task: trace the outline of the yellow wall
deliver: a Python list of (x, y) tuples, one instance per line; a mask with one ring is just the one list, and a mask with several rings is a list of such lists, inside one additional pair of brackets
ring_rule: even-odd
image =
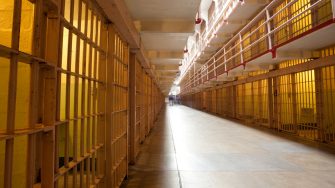
[(28, 0), (22, 0), (22, 9), (21, 16), (20, 33), (19, 50), (27, 53), (32, 54), (32, 44), (34, 20), (34, 4), (32, 3)]
[[(30, 64), (19, 62), (18, 61), (16, 98), (15, 111), (15, 130), (27, 128), (29, 127), (30, 88), (31, 71)], [(13, 172), (13, 177), (12, 181), (13, 187), (25, 187), (26, 183), (27, 153), (28, 136), (19, 136), (14, 138), (14, 149)], [(34, 21), (34, 6), (29, 0), (22, 0), (22, 9), (20, 31), (19, 50), (31, 54), (32, 50), (33, 25)], [(9, 71), (10, 60), (0, 57), (0, 76), (1, 74), (0, 85), (1, 89), (0, 94), (0, 132), (5, 131), (6, 127), (8, 93)], [(0, 44), (10, 47), (11, 43), (13, 15), (13, 0), (9, 0), (5, 1), (1, 1), (0, 6)], [(0, 185), (3, 186), (3, 174), (5, 147), (5, 142), (1, 140), (0, 145)]]
[(8, 93), (9, 75), (9, 70), (10, 60), (6, 58), (0, 57), (0, 89), (1, 87), (0, 94), (0, 132), (2, 132), (6, 130), (7, 116), (7, 103)]
[[(98, 72), (98, 62), (100, 53), (89, 44), (85, 42), (72, 33), (72, 45), (69, 46), (69, 38), (70, 34), (68, 29), (64, 28), (63, 33), (62, 58), (61, 65), (62, 69), (92, 78), (98, 78), (97, 74)], [(62, 121), (75, 118), (74, 107), (75, 102), (77, 99), (78, 117), (89, 115), (88, 110), (90, 110), (90, 114), (97, 114), (97, 105), (92, 104), (97, 101), (97, 84), (95, 87), (92, 81), (90, 87), (87, 79), (78, 78), (78, 98), (75, 98), (75, 76), (70, 76), (69, 88), (70, 94), (69, 101), (66, 100), (67, 75), (62, 72), (60, 83), (60, 120)], [(82, 4), (81, 32), (85, 33), (85, 17), (88, 16), (87, 29), (87, 37), (93, 36), (92, 40), (95, 42), (95, 36), (97, 35), (98, 41), (100, 36), (100, 29), (98, 29), (98, 34), (95, 29), (96, 25), (101, 26), (101, 21), (97, 19), (97, 16), (93, 14), (91, 8), (86, 12), (87, 5), (83, 2)], [(93, 123), (93, 119), (86, 118), (78, 121), (77, 132), (77, 142), (80, 143), (83, 138), (85, 150), (88, 145), (92, 143), (92, 136), (89, 142), (87, 142), (87, 128), (91, 130)], [(65, 150), (65, 145), (66, 131), (65, 126), (60, 126), (59, 130), (59, 137), (60, 141), (59, 146), (59, 156), (63, 158)], [(74, 132), (74, 122), (72, 119), (69, 124), (69, 153), (71, 157), (73, 154)], [(66, 0), (65, 5), (64, 16), (66, 20), (70, 21), (70, 14), (69, 14), (71, 2), (72, 1)], [(78, 28), (78, 10), (75, 10), (74, 14), (73, 25)], [(69, 105), (69, 117), (66, 117), (66, 105), (68, 101)], [(91, 108), (88, 109), (88, 95), (90, 94), (91, 100)], [(74, 7), (78, 7), (78, 0), (74, 0)], [(79, 50), (79, 58), (76, 60), (76, 54), (78, 48)], [(77, 153), (80, 154), (80, 144), (77, 147)], [(71, 58), (68, 62), (68, 57), (71, 53)], [(70, 62), (71, 68), (67, 69)], [(93, 25), (94, 30), (89, 29)], [(79, 46), (77, 46), (77, 40), (79, 40)], [(76, 68), (76, 64), (78, 64), (78, 71)], [(83, 106), (82, 110), (82, 100), (84, 100)], [(68, 52), (70, 46), (70, 54)], [(89, 93), (89, 86), (91, 90)], [(92, 125), (89, 128), (88, 125)]]
[(260, 83), (260, 88), (261, 86), (260, 93), (261, 91), (259, 98), (261, 99), (259, 99), (261, 103), (262, 107), (261, 106), (260, 118), (268, 120), (269, 116), (268, 118), (269, 113), (268, 100), (268, 84), (267, 80), (261, 80)]
[[(31, 65), (19, 62), (18, 67), (17, 93), (16, 100), (15, 127), (16, 130), (24, 128), (28, 128), (30, 96), (30, 66)], [(14, 148), (13, 181), (13, 187), (24, 187), (26, 179), (26, 171), (27, 165), (26, 161), (27, 153), (27, 136), (20, 136), (14, 138)], [(8, 87), (9, 65), (9, 59), (0, 58), (0, 74), (2, 78), (0, 80), (1, 89), (0, 96), (0, 120), (1, 124), (0, 129), (1, 131), (5, 131), (7, 114), (7, 97)], [(5, 142), (1, 141), (0, 144), (0, 179), (1, 187), (3, 184), (3, 167), (5, 147)]]
[(30, 95), (30, 91), (31, 83), (30, 85), (31, 73), (31, 68), (30, 64), (23, 63), (19, 62), (18, 65), (18, 74), (17, 83), (16, 102), (15, 123), (15, 129), (19, 129), (28, 128), (29, 126), (29, 115)]
[(0, 6), (0, 26), (1, 24), (0, 31), (0, 44), (10, 47), (11, 45), (12, 30), (13, 14), (14, 4), (14, 0), (4, 0), (6, 1), (1, 1)]
[(12, 187), (14, 188), (25, 187), (26, 183), (27, 171), (27, 156), (28, 146), (27, 148), (28, 140), (28, 136), (24, 135), (26, 136), (20, 136), (15, 138), (14, 141), (14, 149), (13, 168), (13, 172)]

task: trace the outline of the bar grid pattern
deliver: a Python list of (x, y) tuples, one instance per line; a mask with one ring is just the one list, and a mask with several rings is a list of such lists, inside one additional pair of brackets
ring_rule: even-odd
[[(237, 119), (254, 126), (263, 126), (300, 137), (305, 139), (334, 144), (334, 134), (335, 126), (333, 114), (334, 114), (334, 99), (333, 95), (334, 91), (334, 65), (332, 65), (332, 61), (325, 58), (334, 56), (334, 47), (329, 47), (319, 51), (321, 59), (301, 59), (285, 61), (278, 64), (277, 69), (270, 71), (260, 71), (241, 76), (235, 81), (223, 84), (194, 93), (181, 95), (183, 104), (195, 108), (228, 117)], [(208, 104), (212, 104), (216, 100), (216, 108), (208, 108)], [(216, 92), (216, 98), (209, 94)]]

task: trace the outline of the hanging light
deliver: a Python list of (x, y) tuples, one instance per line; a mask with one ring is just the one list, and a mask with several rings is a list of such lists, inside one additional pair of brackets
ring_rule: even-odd
[(195, 20), (195, 24), (200, 24), (202, 21), (202, 19), (200, 18), (196, 18)]
[(197, 12), (195, 22), (196, 25), (201, 23), (202, 21), (202, 19), (201, 19), (199, 14), (201, 13)]

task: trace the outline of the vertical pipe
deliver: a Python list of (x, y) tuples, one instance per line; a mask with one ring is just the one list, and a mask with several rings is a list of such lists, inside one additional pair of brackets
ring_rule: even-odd
[[(271, 31), (271, 26), (270, 17), (271, 19), (270, 13), (268, 9), (266, 9), (266, 19), (267, 25), (266, 23), (267, 28), (267, 32), (270, 33)], [(268, 50), (272, 50), (272, 43), (271, 34), (268, 34), (268, 38), (267, 36), (268, 42)]]

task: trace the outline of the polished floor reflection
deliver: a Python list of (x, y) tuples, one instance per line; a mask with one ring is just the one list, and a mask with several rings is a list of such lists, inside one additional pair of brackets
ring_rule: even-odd
[(183, 106), (168, 106), (161, 114), (153, 130), (143, 145), (136, 165), (130, 166), (128, 179), (122, 187), (157, 188), (216, 188), (220, 187), (237, 188), (253, 187), (258, 188), (278, 187), (317, 188), (335, 187), (335, 155), (327, 149), (312, 143), (306, 143), (274, 134), (269, 131), (250, 127)]

